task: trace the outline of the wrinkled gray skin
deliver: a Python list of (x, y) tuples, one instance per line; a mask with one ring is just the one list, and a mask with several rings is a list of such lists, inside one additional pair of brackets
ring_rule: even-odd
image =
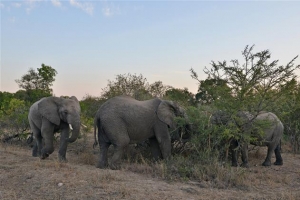
[[(272, 153), (274, 150), (276, 158), (275, 165), (282, 165), (283, 162), (280, 151), (280, 145), (281, 139), (283, 135), (283, 130), (284, 128), (282, 123), (274, 113), (268, 112), (263, 112), (259, 113), (256, 117), (247, 112), (240, 112), (237, 114), (239, 121), (235, 121), (245, 134), (254, 134), (251, 136), (257, 137), (257, 142), (253, 145), (262, 146), (267, 146), (268, 148), (267, 155), (264, 162), (261, 164), (264, 166), (271, 166), (271, 159)], [(232, 140), (230, 147), (232, 154), (232, 166), (238, 166), (238, 152), (237, 150), (239, 145), (241, 145), (242, 161), (241, 167), (249, 167), (248, 160), (248, 144), (244, 142), (240, 141)], [(211, 124), (221, 124), (225, 125), (231, 120), (229, 116), (224, 113), (226, 112), (218, 111), (212, 115), (211, 120)], [(256, 132), (255, 134), (255, 129), (252, 124), (261, 120), (266, 120), (270, 123), (264, 128), (264, 135), (260, 138)]]
[(143, 101), (139, 101), (127, 96), (117, 96), (106, 101), (99, 109), (95, 117), (95, 127), (94, 125), (95, 142), (94, 146), (97, 145), (96, 132), (98, 127), (98, 140), (100, 147), (100, 155), (99, 162), (97, 165), (98, 168), (106, 168), (108, 165), (108, 159), (107, 155), (108, 149), (111, 144), (114, 145), (114, 153), (110, 163), (110, 169), (120, 169), (121, 160), (123, 153), (125, 147), (132, 143), (139, 143), (149, 139), (151, 151), (155, 159), (163, 158), (166, 159), (171, 156), (171, 139), (168, 128), (175, 129), (174, 118), (176, 116), (184, 117), (185, 113), (183, 109), (179, 107), (175, 102), (158, 99), (159, 98)]
[[(72, 96), (71, 98), (46, 97), (41, 99), (33, 104), (30, 108), (28, 116), (29, 121), (31, 129), (33, 133), (34, 138), (36, 139), (36, 143), (33, 148), (32, 155), (35, 157), (40, 156), (41, 160), (47, 158), (54, 150), (53, 142), (54, 138), (54, 133), (59, 131), (61, 132), (60, 145), (58, 156), (60, 161), (66, 161), (66, 152), (68, 143), (72, 143), (78, 138), (80, 131), (80, 106), (78, 101), (76, 97)], [(71, 130), (69, 125), (72, 125), (73, 130)], [(71, 137), (69, 137), (70, 130), (72, 133)]]

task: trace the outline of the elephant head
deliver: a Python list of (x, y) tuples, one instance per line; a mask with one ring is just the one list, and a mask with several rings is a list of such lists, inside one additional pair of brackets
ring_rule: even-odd
[[(171, 130), (173, 134), (171, 136), (172, 141), (181, 139), (186, 140), (190, 139), (191, 135), (192, 126), (189, 122), (188, 117), (184, 109), (181, 107), (176, 103), (172, 101), (162, 101), (159, 105), (156, 112), (158, 117), (162, 122), (166, 123)], [(180, 117), (184, 120), (183, 124), (178, 126), (175, 121), (175, 117)]]
[(174, 129), (175, 129), (175, 124), (174, 119), (176, 115), (180, 112), (180, 107), (179, 109), (178, 105), (171, 101), (162, 101), (159, 105), (156, 112), (159, 119), (161, 121), (168, 125), (169, 128)]
[(51, 97), (45, 98), (38, 103), (38, 109), (41, 115), (57, 126), (61, 126), (62, 122), (66, 123), (69, 125), (69, 129), (73, 132), (72, 133), (71, 137), (67, 141), (71, 143), (74, 142), (78, 138), (80, 131), (80, 107), (79, 102), (76, 97), (73, 96), (69, 98), (65, 98)]
[(227, 125), (231, 120), (232, 122), (231, 117), (228, 113), (224, 111), (219, 110), (215, 112), (211, 115), (210, 119), (210, 123), (216, 125)]

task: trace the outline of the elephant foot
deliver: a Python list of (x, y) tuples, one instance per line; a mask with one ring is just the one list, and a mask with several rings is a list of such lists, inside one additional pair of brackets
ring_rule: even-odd
[(111, 164), (110, 167), (110, 169), (115, 170), (120, 170), (121, 168), (121, 166), (116, 164)]
[(68, 162), (65, 156), (58, 155), (59, 162)]
[(271, 166), (271, 162), (270, 161), (266, 161), (262, 163), (262, 166)]
[(247, 163), (242, 163), (240, 166), (244, 168), (249, 168), (249, 164)]
[(39, 156), (37, 152), (32, 152), (32, 156), (34, 157), (38, 157)]
[(238, 163), (236, 161), (234, 164), (233, 162), (231, 166), (234, 167), (238, 167)]
[(104, 163), (100, 162), (96, 165), (96, 168), (104, 169), (108, 167), (108, 165)]
[(283, 161), (281, 160), (282, 161), (278, 161), (274, 162), (274, 165), (283, 165)]
[(45, 154), (47, 153), (43, 154), (39, 157), (42, 159), (47, 159), (45, 158), (49, 157), (49, 154)]

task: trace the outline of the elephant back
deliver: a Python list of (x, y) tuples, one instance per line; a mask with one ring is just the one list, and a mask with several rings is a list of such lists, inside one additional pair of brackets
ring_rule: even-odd
[(274, 113), (270, 112), (261, 112), (256, 118), (255, 120), (258, 121), (266, 121), (267, 124), (265, 128), (264, 127), (265, 139), (268, 142), (272, 142), (279, 143), (282, 137), (284, 129), (284, 127), (281, 121), (280, 120)]

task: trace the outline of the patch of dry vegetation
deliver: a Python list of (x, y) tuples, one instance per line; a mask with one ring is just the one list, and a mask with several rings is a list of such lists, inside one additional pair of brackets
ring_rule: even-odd
[(261, 167), (261, 163), (265, 156), (266, 150), (263, 148), (255, 149), (249, 152), (250, 168), (246, 169), (238, 167), (234, 169), (225, 163), (221, 163), (215, 160), (202, 164), (190, 162), (182, 156), (175, 156), (169, 161), (154, 162), (147, 158), (147, 154), (141, 153), (134, 147), (129, 155), (125, 156), (121, 170), (97, 169), (94, 164), (98, 161), (98, 150), (92, 150), (92, 136), (90, 135), (86, 140), (82, 139), (69, 146), (67, 154), (68, 163), (57, 162), (57, 149), (47, 160), (31, 157), (31, 148), (18, 144), (0, 144), (0, 199), (286, 199), (295, 200), (300, 198), (300, 156), (289, 153), (283, 153), (284, 166)]

